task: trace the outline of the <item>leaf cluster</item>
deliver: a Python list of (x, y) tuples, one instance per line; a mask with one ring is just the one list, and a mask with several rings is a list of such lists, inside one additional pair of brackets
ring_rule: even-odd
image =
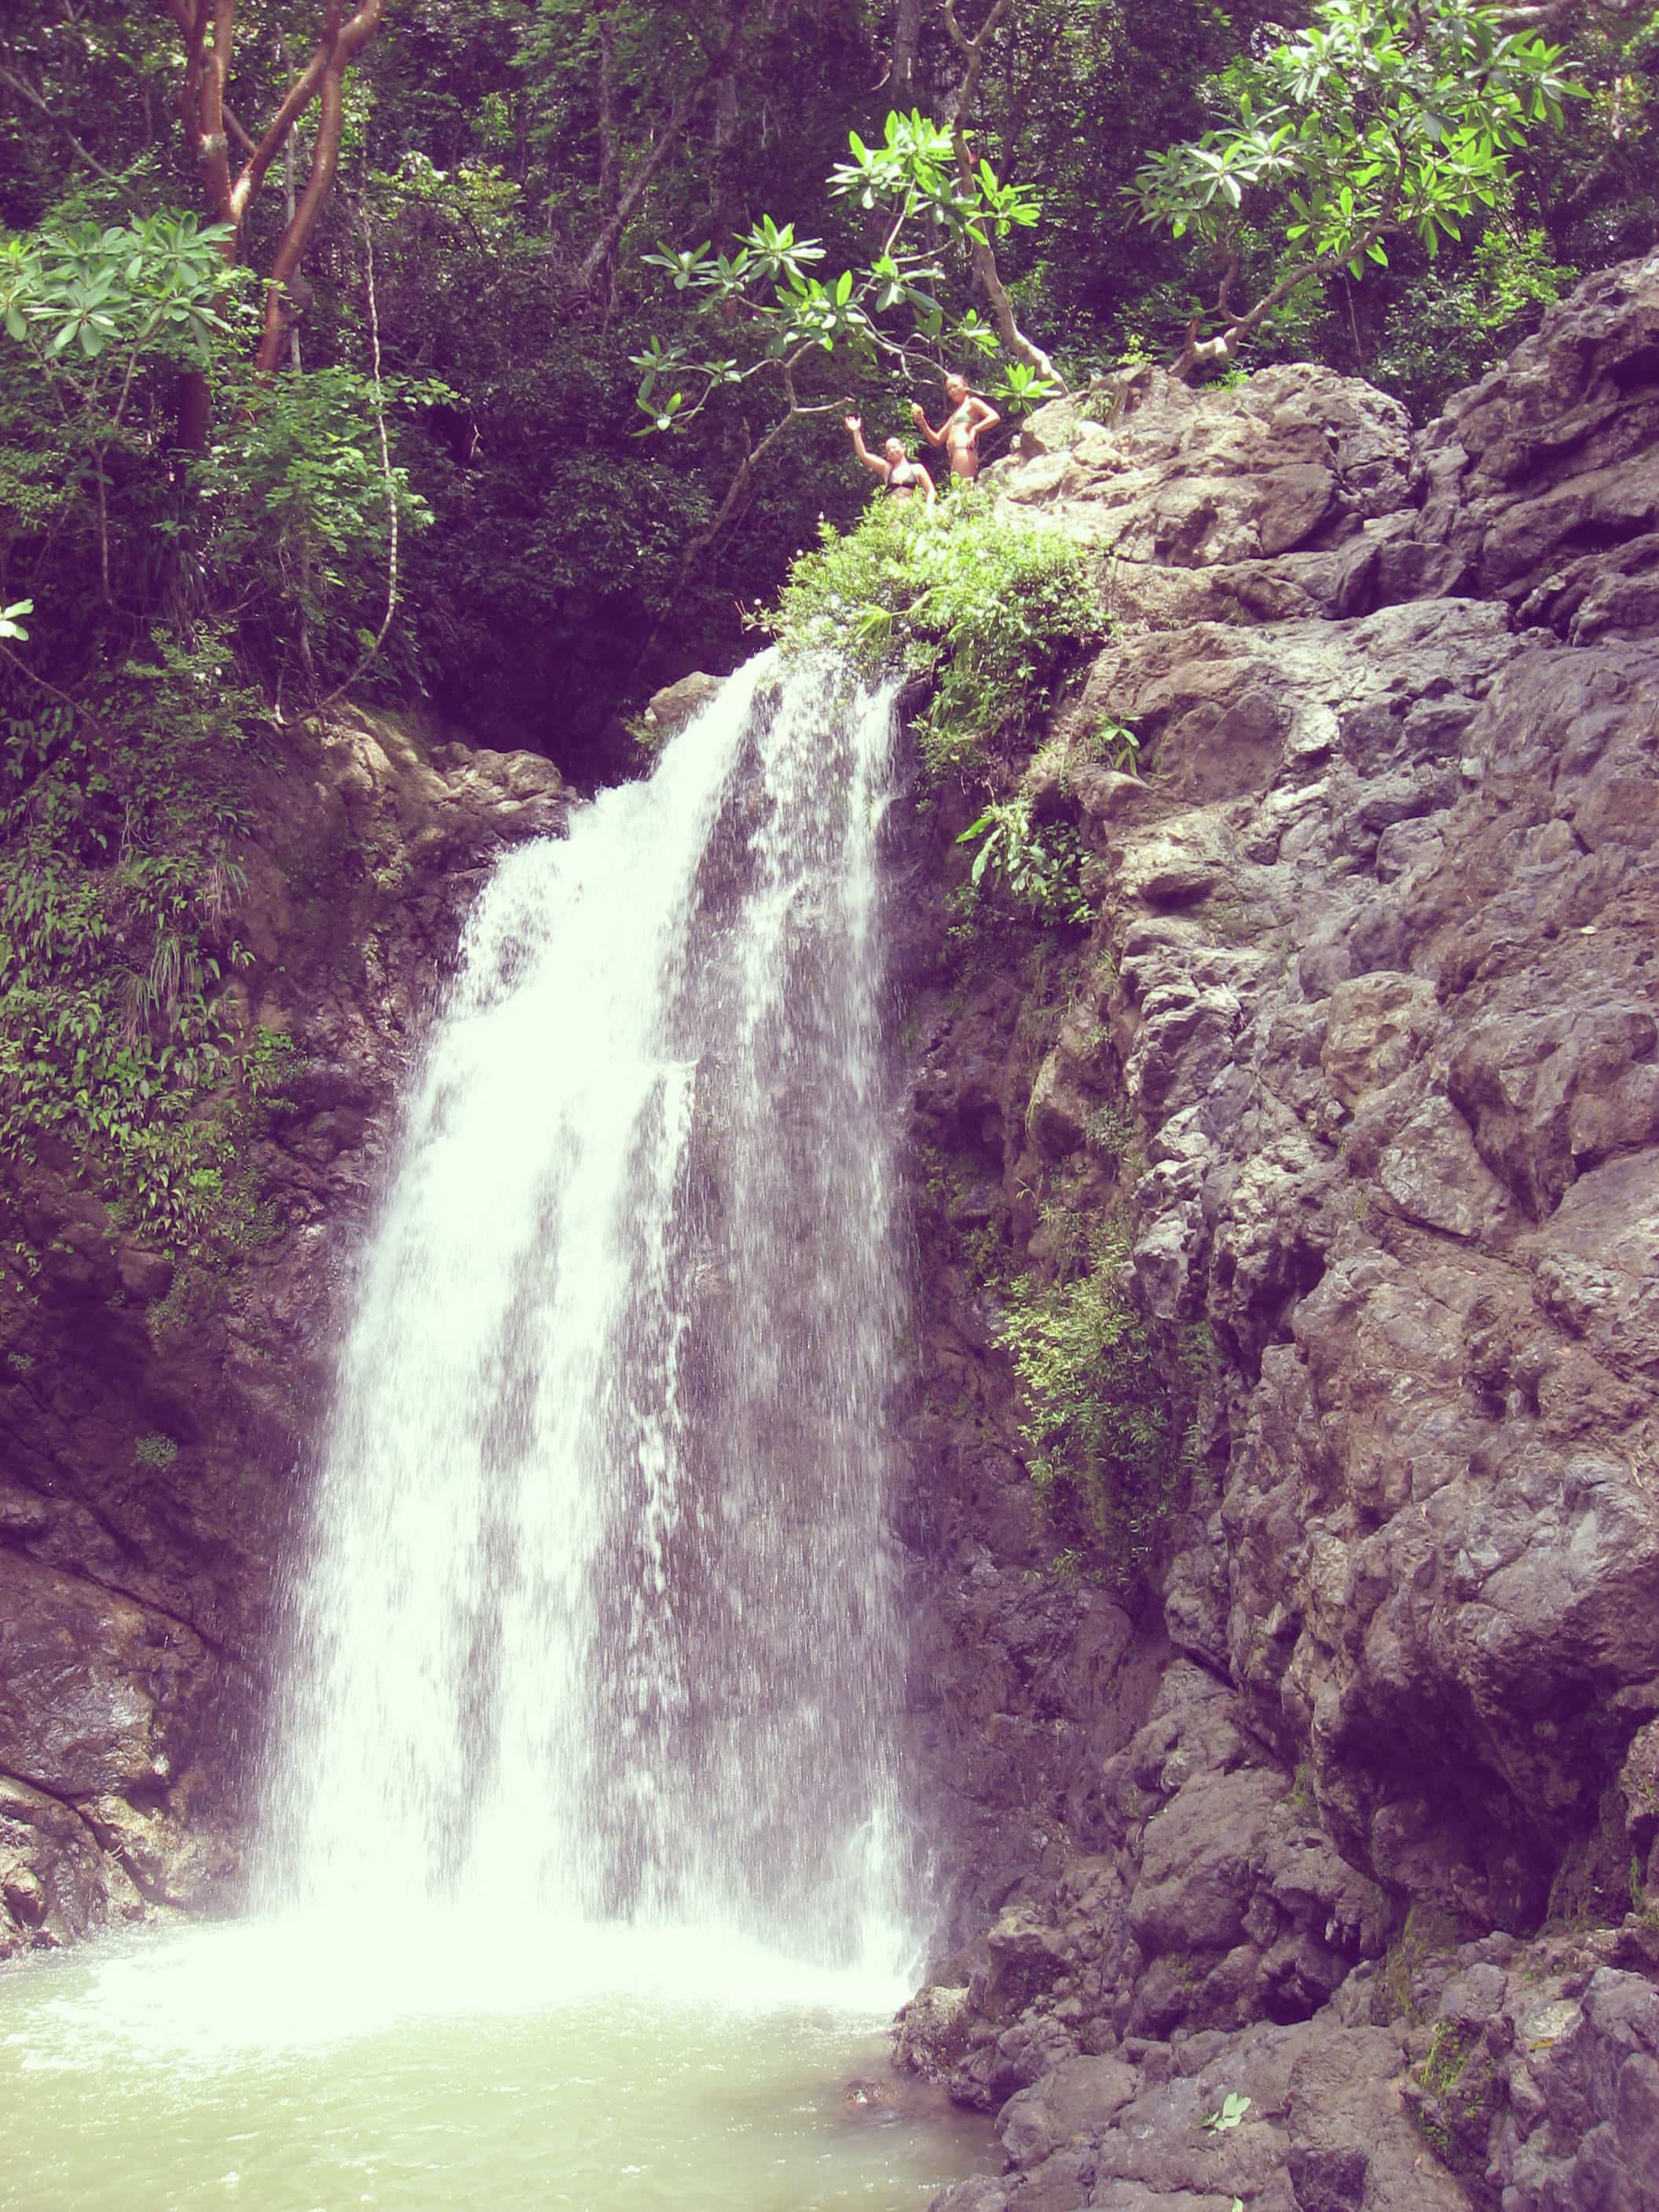
[[(666, 341), (655, 334), (631, 362), (641, 373), (636, 404), (648, 419), (643, 434), (685, 428), (721, 387), (742, 385), (769, 370), (793, 370), (809, 353), (841, 354), (866, 370), (887, 358), (903, 363), (915, 342), (947, 348), (958, 356), (996, 355), (999, 334), (970, 307), (949, 319), (939, 292), (947, 273), (940, 254), (951, 241), (985, 241), (1037, 222), (1041, 202), (1029, 188), (1003, 181), (984, 158), (964, 175), (955, 163), (953, 135), (915, 110), (888, 112), (882, 142), (868, 145), (855, 130), (848, 135), (851, 158), (831, 169), (827, 191), (875, 222), (877, 244), (866, 258), (826, 278), (813, 273), (829, 253), (824, 242), (764, 213), (722, 253), (706, 242), (689, 251), (662, 245), (643, 258), (695, 311), (684, 333)], [(996, 389), (1010, 396), (1033, 398), (1049, 387), (1027, 365), (1017, 362)], [(736, 333), (745, 340), (747, 356), (726, 350)], [(705, 331), (719, 336), (718, 352), (697, 342)], [(896, 331), (888, 319), (896, 313), (906, 319)]]
[(1454, 0), (1323, 0), (1306, 30), (1260, 58), (1244, 57), (1222, 75), (1217, 94), (1224, 118), (1213, 128), (1142, 165), (1135, 186), (1145, 222), (1214, 242), (1249, 196), (1268, 194), (1281, 214), (1284, 245), (1298, 258), (1362, 273), (1366, 259), (1388, 265), (1387, 237), (1409, 232), (1431, 257), (1478, 208), (1494, 206), (1506, 185), (1512, 160), (1536, 125), (1561, 125), (1565, 102), (1582, 90), (1563, 64), (1563, 51), (1529, 29), (1505, 30), (1500, 12)]
[(82, 223), (0, 237), (0, 318), (9, 336), (53, 367), (65, 355), (64, 374), (118, 350), (124, 374), (151, 357), (191, 367), (209, 367), (233, 329), (226, 311), (239, 288), (245, 290), (249, 271), (228, 269), (223, 251), (231, 233), (224, 225), (204, 225), (189, 210), (164, 208), (118, 227)]
[(1022, 793), (990, 804), (956, 841), (977, 846), (969, 878), (972, 890), (999, 888), (1010, 902), (1042, 921), (1085, 927), (1093, 919), (1093, 905), (1081, 886), (1081, 871), (1085, 854), (1075, 828), (1064, 822), (1035, 824), (1030, 800)]
[(795, 562), (770, 625), (787, 651), (838, 650), (868, 674), (896, 665), (930, 685), (931, 699), (917, 726), (924, 766), (931, 776), (980, 769), (998, 744), (1016, 745), (1042, 720), (1061, 679), (1079, 655), (1103, 635), (1105, 623), (1082, 555), (1073, 542), (1042, 518), (1011, 508), (988, 488), (958, 484), (933, 508), (884, 501), (871, 507), (855, 529), (842, 535), (825, 524), (817, 547)]

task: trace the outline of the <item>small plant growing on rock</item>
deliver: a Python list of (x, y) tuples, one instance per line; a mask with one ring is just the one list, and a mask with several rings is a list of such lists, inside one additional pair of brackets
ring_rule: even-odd
[(1249, 2097), (1231, 2091), (1224, 2096), (1219, 2109), (1201, 2119), (1200, 2125), (1206, 2130), (1218, 2135), (1237, 2127), (1243, 2121), (1251, 2107), (1253, 2100)]
[(1007, 1285), (1005, 1322), (999, 1340), (1011, 1354), (1024, 1400), (1022, 1434), (1034, 1488), (1051, 1519), (1077, 1544), (1086, 1544), (1122, 1582), (1132, 1582), (1150, 1570), (1160, 1531), (1181, 1488), (1180, 1438), (1176, 1412), (1142, 1320), (1118, 1288), (1127, 1247), (1121, 1230), (1097, 1237), (1087, 1271), (1071, 1280), (1040, 1285), (1024, 1274)]
[(137, 1439), (134, 1447), (135, 1464), (154, 1468), (169, 1466), (178, 1456), (179, 1446), (173, 1439), (163, 1434), (152, 1432)]
[(1138, 1133), (1133, 1116), (1115, 1104), (1107, 1103), (1091, 1112), (1085, 1126), (1085, 1140), (1092, 1150), (1103, 1156), (1123, 1160), (1134, 1147)]
[(1085, 742), (1088, 757), (1103, 763), (1115, 772), (1139, 777), (1140, 738), (1128, 725), (1109, 716), (1098, 723)]
[(1092, 908), (1079, 881), (1084, 854), (1076, 831), (1066, 824), (1034, 825), (1029, 799), (1019, 797), (990, 805), (957, 839), (958, 845), (979, 842), (969, 881), (976, 890), (988, 883), (1000, 888), (1011, 901), (1045, 920), (1085, 927), (1092, 919)]

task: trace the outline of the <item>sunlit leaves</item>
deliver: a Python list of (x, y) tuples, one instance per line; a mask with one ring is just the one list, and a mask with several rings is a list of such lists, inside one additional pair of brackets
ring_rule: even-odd
[[(740, 326), (751, 344), (747, 364), (700, 350), (692, 331), (672, 343), (653, 335), (631, 363), (641, 373), (635, 404), (647, 420), (641, 435), (687, 427), (720, 387), (813, 354), (846, 355), (866, 367), (884, 356), (902, 359), (906, 337), (939, 345), (946, 337), (963, 352), (996, 353), (998, 333), (972, 310), (950, 326), (939, 291), (947, 276), (941, 256), (952, 240), (981, 240), (1037, 222), (1040, 202), (1028, 188), (1002, 182), (988, 160), (961, 173), (951, 132), (915, 111), (889, 113), (878, 145), (848, 132), (849, 159), (831, 171), (830, 191), (880, 220), (881, 242), (866, 262), (826, 279), (814, 272), (827, 253), (823, 244), (764, 214), (721, 255), (708, 242), (684, 250), (661, 242), (643, 261), (722, 333)], [(1036, 372), (1020, 365), (998, 389), (1027, 401), (1048, 388)], [(902, 318), (896, 330), (884, 319)]]
[(86, 224), (0, 241), (0, 319), (12, 341), (32, 345), (48, 360), (95, 362), (110, 351), (155, 354), (188, 366), (205, 366), (228, 329), (226, 300), (241, 273), (228, 270), (224, 257), (225, 226), (203, 226), (192, 213), (163, 210), (149, 217), (103, 228)]
[(1144, 220), (1181, 235), (1218, 240), (1249, 194), (1282, 192), (1283, 237), (1299, 260), (1345, 265), (1357, 276), (1368, 260), (1386, 264), (1385, 235), (1409, 231), (1432, 256), (1442, 237), (1459, 238), (1461, 220), (1498, 202), (1508, 179), (1510, 160), (1537, 124), (1560, 125), (1564, 101), (1581, 92), (1562, 65), (1561, 50), (1530, 31), (1506, 31), (1498, 13), (1452, 0), (1325, 0), (1307, 30), (1264, 57), (1238, 61), (1220, 82), (1227, 118), (1197, 140), (1170, 149), (1140, 168), (1136, 186)]

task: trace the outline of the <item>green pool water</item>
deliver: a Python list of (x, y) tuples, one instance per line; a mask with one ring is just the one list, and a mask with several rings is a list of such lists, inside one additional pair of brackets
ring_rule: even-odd
[(374, 1934), (277, 1922), (144, 1932), (0, 1971), (0, 2204), (18, 2212), (339, 2212), (353, 2206), (412, 2212), (567, 2207), (607, 2212), (837, 2212), (853, 2206), (922, 2211), (935, 2190), (989, 2161), (984, 2127), (947, 2111), (892, 2112), (848, 2102), (848, 2078), (886, 2080), (884, 2025), (892, 1992), (854, 1977), (803, 1972), (720, 1936), (553, 1929), (514, 1934), (441, 1921)]

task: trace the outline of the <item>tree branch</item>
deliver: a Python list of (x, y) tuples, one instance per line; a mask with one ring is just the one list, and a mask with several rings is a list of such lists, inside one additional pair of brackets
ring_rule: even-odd
[(342, 76), (379, 26), (385, 12), (386, 0), (367, 0), (343, 26), (339, 0), (329, 0), (322, 35), (304, 69), (301, 71), (237, 179), (234, 191), (239, 224), (261, 185), (272, 161), (318, 94), (326, 70), (337, 64)]
[[(1006, 14), (1009, 0), (995, 0), (977, 33), (969, 39), (957, 19), (955, 0), (939, 0), (942, 15), (953, 45), (965, 58), (964, 75), (957, 95), (951, 124), (958, 179), (966, 194), (974, 193), (973, 159), (966, 127), (977, 92), (989, 38)], [(1066, 389), (1050, 356), (1020, 329), (1000, 272), (989, 235), (970, 228), (967, 234), (971, 258), (1006, 347), (1062, 393)]]
[(125, 189), (119, 178), (105, 167), (88, 149), (65, 119), (51, 108), (39, 93), (22, 78), (3, 65), (0, 65), (0, 81), (32, 106), (50, 122), (63, 131), (76, 155), (102, 179), (118, 189)]
[(255, 358), (255, 368), (263, 374), (275, 372), (288, 333), (287, 286), (297, 270), (337, 171), (343, 114), (343, 74), (335, 58), (340, 45), (338, 0), (330, 0), (325, 19), (325, 33), (330, 33), (330, 63), (322, 74), (320, 112), (310, 172), (292, 218), (284, 228), (266, 282), (264, 328)]
[(224, 106), (234, 33), (235, 0), (212, 0), (212, 42), (206, 57), (198, 61), (198, 109), (196, 152), (210, 204), (225, 210), (227, 219), (235, 222)]

